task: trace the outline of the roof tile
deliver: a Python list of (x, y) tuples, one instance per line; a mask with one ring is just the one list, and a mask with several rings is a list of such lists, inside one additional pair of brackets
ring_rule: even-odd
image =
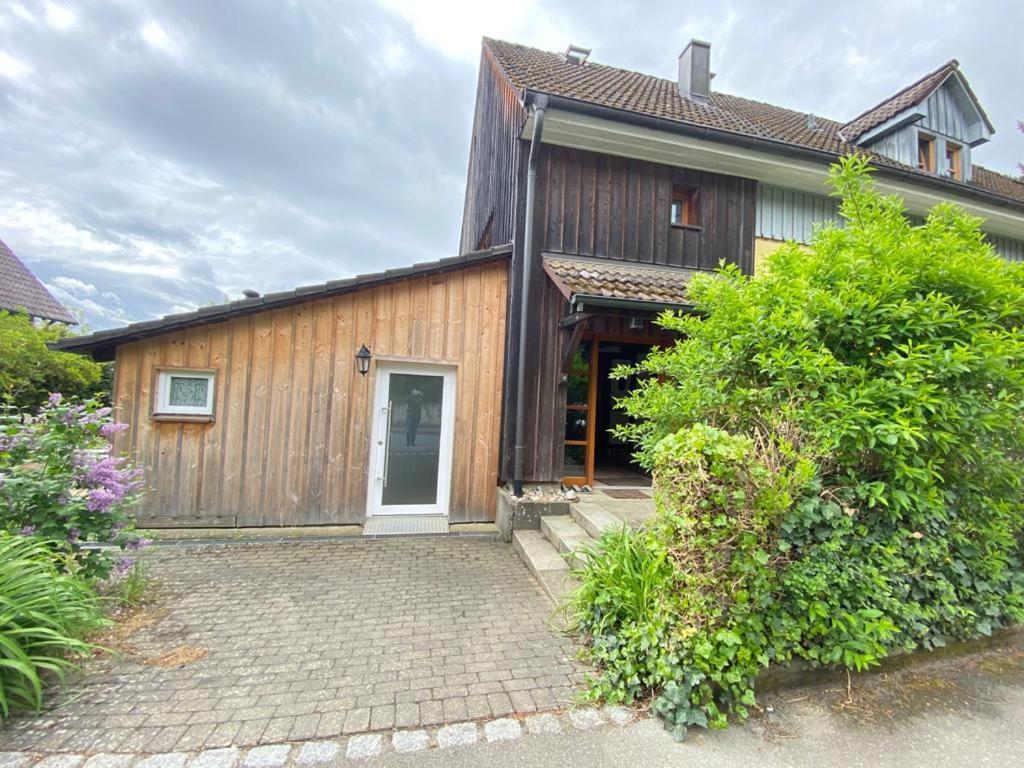
[(34, 317), (70, 324), (76, 324), (76, 320), (64, 306), (59, 303), (14, 253), (0, 240), (0, 309), (16, 312), (24, 312)]
[[(938, 85), (957, 65), (955, 59), (847, 124), (816, 116), (812, 127), (807, 113), (713, 91), (707, 104), (684, 98), (679, 92), (676, 81), (604, 65), (590, 60), (581, 65), (569, 62), (560, 54), (485, 37), (484, 43), (514, 86), (521, 90), (528, 89), (630, 112), (826, 152), (837, 156), (858, 152), (866, 153), (874, 164), (912, 172), (934, 182), (935, 177), (916, 168), (867, 150), (845, 140), (844, 127), (860, 123), (882, 122), (898, 112), (899, 105)], [(1024, 183), (992, 171), (982, 171), (968, 184), (1019, 202), (1024, 202)]]
[(658, 267), (628, 262), (572, 258), (562, 255), (546, 254), (543, 258), (544, 270), (566, 296), (598, 296), (606, 298), (627, 299), (682, 305), (688, 304), (687, 287), (696, 270), (677, 267)]

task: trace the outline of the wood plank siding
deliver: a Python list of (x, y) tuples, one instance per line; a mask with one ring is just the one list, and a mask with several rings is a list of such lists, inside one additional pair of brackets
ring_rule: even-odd
[[(752, 180), (708, 173), (545, 144), (539, 162), (534, 223), (536, 239), (532, 260), (528, 338), (537, 340), (527, 350), (525, 407), (526, 412), (524, 481), (555, 482), (562, 477), (565, 406), (565, 393), (560, 370), (562, 335), (557, 322), (568, 313), (568, 303), (552, 284), (541, 267), (541, 253), (550, 252), (659, 265), (712, 269), (722, 260), (739, 264), (745, 272), (752, 273), (757, 184)], [(521, 244), (525, 194), (520, 194), (520, 211), (515, 242), (507, 372), (505, 380), (505, 424), (514, 424), (520, 277), (524, 257)], [(670, 225), (672, 190), (675, 185), (698, 190), (697, 226), (685, 228)], [(588, 320), (587, 333), (633, 337), (627, 318), (608, 316)], [(514, 429), (502, 429), (501, 479), (512, 479), (514, 454)], [(519, 182), (523, 190), (529, 143), (522, 142)]]
[[(508, 263), (499, 260), (434, 275), (403, 280), (128, 343), (117, 348), (115, 398), (117, 416), (131, 426), (119, 439), (117, 449), (130, 452), (146, 471), (147, 493), (137, 515), (146, 525), (188, 525), (265, 526), (361, 523), (365, 515), (375, 367), (364, 378), (356, 371), (354, 353), (365, 341), (375, 358), (456, 365), (456, 419), (450, 518), (452, 522), (493, 520), (496, 502), (500, 408), (505, 337)], [(154, 421), (151, 417), (157, 370), (173, 366), (216, 370), (214, 422)]]
[[(756, 182), (752, 180), (680, 168), (546, 144), (538, 171), (538, 191), (535, 223), (541, 250), (585, 256), (711, 270), (722, 260), (739, 264), (748, 274), (753, 268), (753, 240), (756, 204)], [(673, 187), (696, 190), (697, 221), (692, 227), (672, 226), (669, 219)]]
[(484, 46), (480, 64), (460, 244), (460, 253), (511, 243), (514, 235), (521, 143), (519, 136), (526, 114), (517, 91), (502, 73), (488, 48)]

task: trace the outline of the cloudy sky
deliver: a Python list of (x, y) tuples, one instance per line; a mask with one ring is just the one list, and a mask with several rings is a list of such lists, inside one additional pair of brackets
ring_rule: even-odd
[(571, 42), (593, 48), (595, 60), (672, 78), (678, 53), (691, 36), (711, 40), (715, 89), (845, 120), (947, 60), (957, 57), (998, 131), (993, 141), (974, 155), (980, 164), (1010, 172), (1024, 156), (1024, 139), (1013, 127), (1024, 114), (1024, 4), (1017, 0), (854, 3), (727, 1), (630, 3), (619, 0), (515, 2), (383, 0), (0, 0), (0, 236), (62, 300), (97, 330), (237, 297), (245, 287), (267, 292), (455, 254), (457, 248), (480, 39), (485, 34), (557, 51)]

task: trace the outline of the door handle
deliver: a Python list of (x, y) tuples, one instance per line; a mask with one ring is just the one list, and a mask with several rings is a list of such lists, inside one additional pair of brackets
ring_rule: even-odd
[(389, 401), (388, 405), (381, 410), (387, 415), (384, 420), (385, 436), (383, 443), (384, 447), (384, 451), (383, 474), (381, 478), (383, 481), (383, 487), (387, 488), (388, 478), (389, 462), (390, 434), (392, 405), (392, 401)]

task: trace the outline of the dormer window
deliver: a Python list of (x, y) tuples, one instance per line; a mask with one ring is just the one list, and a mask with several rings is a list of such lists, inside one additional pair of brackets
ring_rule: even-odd
[(958, 145), (952, 142), (946, 141), (946, 167), (949, 177), (955, 180), (962, 180), (963, 176), (962, 169), (962, 148)]
[(921, 170), (932, 173), (936, 173), (935, 152), (935, 143), (934, 138), (926, 134), (918, 133), (918, 160), (917, 167)]
[(673, 185), (670, 219), (671, 226), (699, 226), (698, 193), (698, 188)]

